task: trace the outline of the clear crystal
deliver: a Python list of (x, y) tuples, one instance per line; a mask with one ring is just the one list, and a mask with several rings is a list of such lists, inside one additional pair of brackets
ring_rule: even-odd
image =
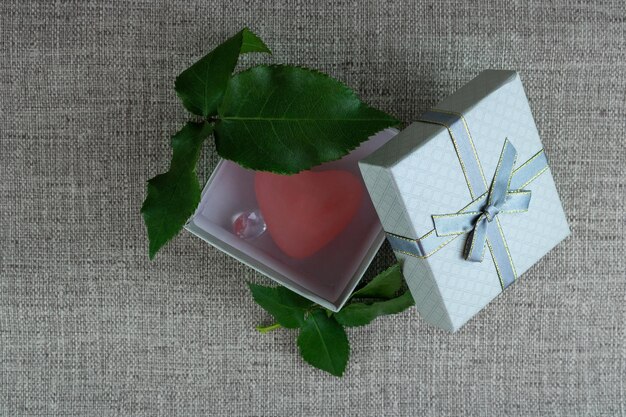
[(239, 237), (243, 239), (250, 240), (257, 238), (265, 232), (266, 228), (266, 224), (261, 214), (258, 210), (251, 210), (249, 211), (245, 211), (235, 216), (233, 222), (233, 232)]

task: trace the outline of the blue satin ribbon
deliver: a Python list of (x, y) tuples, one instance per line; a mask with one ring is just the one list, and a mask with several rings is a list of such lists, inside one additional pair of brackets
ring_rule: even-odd
[(495, 228), (497, 224), (494, 220), (502, 213), (519, 213), (527, 211), (531, 197), (531, 191), (509, 189), (517, 154), (516, 148), (505, 138), (504, 145), (488, 195), (486, 203), (480, 211), (472, 211), (432, 216), (437, 236), (446, 236), (469, 233), (465, 254), (466, 259), (475, 262), (482, 262), (484, 255), (488, 232), (491, 228)]
[(465, 255), (468, 260), (478, 262), (482, 261), (486, 246), (489, 248), (503, 289), (515, 281), (517, 275), (498, 218), (500, 213), (519, 213), (527, 210), (530, 201), (531, 193), (522, 189), (540, 175), (548, 168), (545, 153), (541, 150), (522, 165), (514, 170), (517, 152), (509, 141), (505, 140), (500, 160), (490, 187), (488, 187), (468, 126), (461, 115), (441, 110), (431, 110), (420, 117), (421, 121), (442, 125), (447, 128), (451, 138), (473, 201), (458, 212), (444, 215), (433, 215), (435, 229), (418, 239), (387, 233), (387, 237), (394, 250), (405, 254), (424, 258), (431, 255), (464, 233), (472, 233), (466, 246)]

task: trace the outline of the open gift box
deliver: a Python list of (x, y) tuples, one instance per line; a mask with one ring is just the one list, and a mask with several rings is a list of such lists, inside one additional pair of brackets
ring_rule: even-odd
[(342, 160), (322, 165), (313, 170), (343, 169), (361, 175), (368, 190), (354, 219), (332, 242), (309, 258), (297, 260), (285, 255), (267, 233), (253, 241), (242, 240), (232, 232), (233, 214), (258, 207), (254, 189), (254, 173), (227, 161), (220, 163), (205, 188), (199, 208), (186, 227), (193, 233), (292, 290), (334, 311), (338, 311), (349, 297), (386, 236), (403, 266), (403, 273), (421, 316), (429, 323), (454, 332), (498, 295), (570, 233), (564, 213), (520, 78), (516, 72), (487, 70), (400, 132), (389, 129), (378, 134)]
[(396, 129), (387, 129), (378, 133), (340, 160), (326, 163), (312, 169), (313, 172), (338, 170), (350, 172), (362, 190), (362, 197), (353, 217), (342, 231), (326, 245), (311, 255), (300, 259), (290, 256), (275, 243), (270, 233), (266, 232), (253, 239), (243, 239), (236, 234), (233, 228), (235, 218), (242, 213), (258, 211), (259, 207), (255, 190), (255, 173), (227, 160), (220, 161), (204, 188), (201, 201), (195, 213), (186, 225), (186, 229), (221, 250), (295, 292), (333, 311), (338, 311), (348, 299), (385, 239), (382, 227), (361, 178), (357, 162), (369, 155), (398, 133)]

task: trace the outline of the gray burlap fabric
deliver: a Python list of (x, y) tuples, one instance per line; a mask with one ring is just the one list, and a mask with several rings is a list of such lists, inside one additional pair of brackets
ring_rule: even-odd
[[(2, 0), (0, 10), (0, 416), (298, 416), (397, 415), (460, 416), (626, 416), (625, 270), (626, 126), (626, 12), (621, 1), (532, 2), (486, 1), (482, 3), (406, 1), (245, 2), (225, 1), (42, 1)], [(521, 73), (574, 234), (455, 335), (426, 326), (413, 310), (349, 331), (353, 349), (346, 377), (335, 379), (301, 362), (290, 330), (259, 335), (253, 326), (270, 318), (250, 300), (244, 281), (269, 281), (185, 232), (149, 263), (144, 228), (138, 211), (145, 194), (144, 181), (165, 168), (169, 159), (168, 138), (188, 117), (173, 92), (173, 79), (183, 68), (244, 25), (252, 26), (276, 52), (272, 58), (246, 57), (243, 64), (260, 61), (296, 63), (319, 68), (350, 84), (365, 100), (409, 121), (486, 68), (516, 69)], [(372, 269), (379, 270), (391, 263), (392, 254), (385, 247)], [(215, 165), (216, 157), (207, 157), (205, 174)]]

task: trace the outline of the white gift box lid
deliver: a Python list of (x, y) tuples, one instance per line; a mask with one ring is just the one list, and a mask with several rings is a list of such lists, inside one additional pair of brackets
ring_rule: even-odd
[[(469, 262), (464, 255), (466, 235), (445, 241), (434, 232), (433, 215), (459, 212), (476, 198), (465, 175), (468, 163), (460, 154), (451, 127), (428, 120), (413, 123), (375, 152), (359, 162), (361, 172), (384, 229), (392, 239), (399, 236), (412, 242), (421, 252), (406, 252), (394, 247), (396, 255), (403, 263), (403, 271), (421, 316), (429, 323), (450, 331), (457, 329), (503, 291), (502, 272), (493, 258), (485, 254), (483, 262)], [(466, 132), (478, 167), (490, 185), (506, 138), (517, 149), (516, 170), (525, 167), (539, 156), (547, 164), (545, 154), (519, 75), (513, 71), (487, 70), (436, 106), (436, 112), (453, 115)], [(570, 233), (565, 216), (550, 170), (546, 164), (523, 188), (531, 192), (530, 206), (526, 212), (497, 216), (515, 280)], [(490, 245), (486, 252), (494, 252)], [(430, 250), (422, 250), (430, 244)]]

